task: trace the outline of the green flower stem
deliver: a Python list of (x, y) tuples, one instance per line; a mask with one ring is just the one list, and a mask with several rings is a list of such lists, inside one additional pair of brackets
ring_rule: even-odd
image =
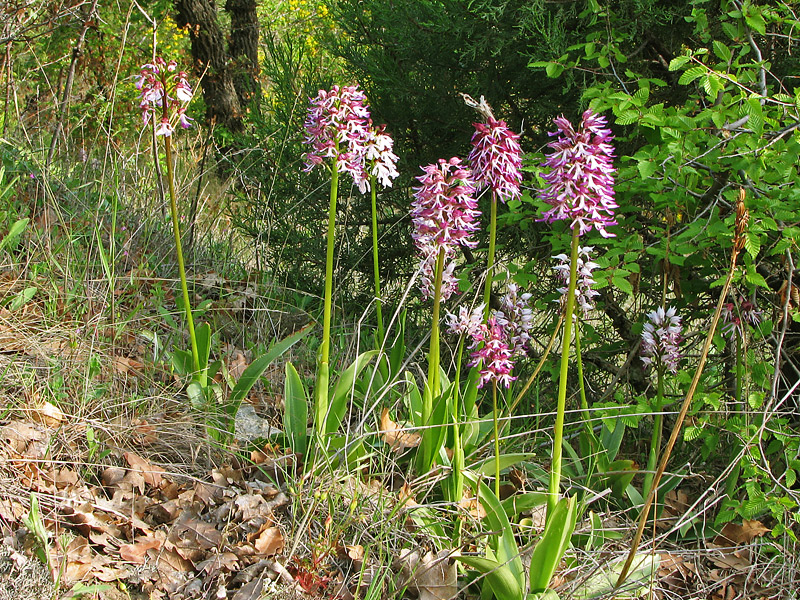
[(495, 494), (498, 500), (500, 499), (500, 458), (499, 435), (498, 418), (497, 395), (497, 381), (493, 379), (493, 388), (492, 392), (493, 404), (493, 421), (494, 439), (495, 461), (495, 479), (494, 486)]
[(660, 450), (663, 426), (664, 384), (664, 367), (659, 364), (657, 371), (657, 389), (654, 422), (648, 459), (643, 487), (642, 496), (647, 498), (652, 486)]
[[(321, 439), (325, 432), (325, 420), (328, 408), (328, 394), (330, 351), (331, 314), (332, 310), (333, 267), (335, 243), (335, 223), (339, 173), (334, 163), (331, 169), (330, 201), (329, 205), (327, 239), (326, 266), (324, 292), (323, 325), (323, 334), (320, 351), (319, 370), (315, 390), (315, 421), (314, 425), (317, 434)], [(338, 156), (338, 143), (337, 142), (336, 152)]]
[[(463, 498), (465, 460), (461, 437), (460, 403), (459, 404), (460, 377), (464, 343), (464, 339), (462, 335), (458, 345), (456, 369), (450, 406), (452, 423), (453, 443), (453, 458), (451, 462), (451, 472), (449, 485), (445, 488), (449, 490), (449, 502), (457, 503)], [(462, 519), (456, 519), (453, 538), (454, 543), (460, 546)]]
[(207, 370), (205, 365), (201, 370), (199, 355), (191, 307), (185, 270), (185, 264), (182, 249), (176, 194), (174, 182), (174, 173), (171, 142), (171, 138), (167, 135), (164, 139), (165, 147), (165, 156), (167, 164), (167, 174), (171, 216), (183, 297), (186, 317), (190, 336), (193, 366), (201, 387), (206, 388)]
[(485, 306), (484, 318), (488, 318), (490, 309), (490, 302), (492, 286), (495, 255), (496, 235), (497, 205), (497, 200), (496, 195), (493, 190), (491, 201), (490, 226), (489, 232), (490, 234), (485, 285), (483, 302)]
[[(440, 334), (439, 319), (440, 321), (441, 288), (443, 276), (445, 253), (444, 249), (440, 249), (436, 264), (434, 292), (434, 299), (431, 332), (427, 381), (428, 389), (423, 398), (422, 422), (425, 427), (430, 427), (433, 409), (433, 400), (439, 393)], [(433, 438), (432, 434), (426, 431), (423, 435), (423, 448), (426, 464), (424, 465), (427, 471), (433, 461), (431, 443)]]
[(547, 505), (547, 515), (549, 520), (558, 501), (562, 467), (562, 447), (569, 361), (569, 354), (571, 343), (577, 272), (579, 229), (575, 228), (572, 233), (572, 240), (570, 260), (570, 275), (567, 293), (563, 335), (556, 418), (554, 429), (554, 437)]
[(372, 227), (372, 241), (374, 280), (376, 304), (377, 329), (378, 337), (378, 344), (382, 346), (384, 341), (384, 332), (382, 314), (382, 309), (378, 255), (378, 239), (377, 216), (376, 185), (376, 178), (372, 174), (370, 179), (371, 197)]
[(461, 437), (460, 402), (459, 392), (460, 390), (460, 377), (462, 362), (464, 342), (464, 336), (461, 336), (458, 346), (456, 368), (450, 405), (452, 423), (453, 441), (453, 453), (451, 483), (452, 487), (452, 492), (450, 501), (457, 502), (461, 500), (463, 492), (464, 482), (463, 470), (464, 468), (464, 456)]

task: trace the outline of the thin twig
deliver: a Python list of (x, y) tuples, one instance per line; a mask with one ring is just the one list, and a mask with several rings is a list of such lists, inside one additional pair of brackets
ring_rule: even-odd
[(744, 246), (746, 226), (749, 216), (744, 204), (745, 191), (741, 187), (736, 207), (736, 220), (734, 240), (728, 274), (724, 285), (719, 297), (716, 309), (703, 347), (695, 374), (680, 410), (668, 442), (663, 452), (650, 489), (640, 515), (638, 526), (626, 561), (615, 586), (618, 589), (625, 581), (636, 555), (652, 505), (656, 497), (660, 481), (664, 473), (673, 448), (681, 431), (682, 426), (689, 409), (705, 365), (719, 320), (735, 273), (737, 258)]

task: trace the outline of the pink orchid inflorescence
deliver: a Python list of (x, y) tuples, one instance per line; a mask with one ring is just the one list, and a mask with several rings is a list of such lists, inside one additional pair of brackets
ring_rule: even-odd
[(488, 186), (502, 202), (520, 197), (520, 186), (522, 179), (522, 151), (519, 142), (519, 135), (511, 130), (503, 120), (497, 120), (487, 114), (487, 123), (474, 123), (475, 131), (472, 138), (472, 149), (468, 158), (478, 190)]
[(350, 173), (355, 183), (363, 193), (367, 189), (368, 177), (364, 164), (365, 150), (371, 126), (369, 109), (365, 93), (356, 86), (341, 86), (336, 85), (330, 91), (320, 90), (316, 97), (311, 98), (307, 117), (304, 125), (306, 132), (305, 142), (313, 147), (305, 156), (305, 171), (309, 172), (318, 165), (322, 165), (329, 159), (334, 159), (336, 171)]
[(723, 307), (721, 314), (724, 322), (721, 332), (726, 337), (733, 338), (735, 333), (743, 338), (745, 331), (745, 324), (755, 327), (759, 325), (763, 319), (763, 314), (752, 301), (742, 297), (739, 301), (738, 306), (732, 302), (726, 303)]
[(185, 115), (186, 107), (193, 97), (193, 91), (187, 80), (187, 74), (183, 71), (177, 71), (177, 63), (173, 60), (167, 61), (158, 55), (153, 62), (142, 66), (139, 78), (136, 83), (136, 87), (140, 92), (140, 107), (145, 125), (149, 123), (151, 118), (158, 119), (155, 135), (169, 137), (174, 133), (173, 117), (176, 117), (182, 128), (189, 128), (193, 120)]
[(437, 163), (422, 168), (425, 174), (417, 178), (421, 185), (415, 188), (411, 211), (413, 228), (412, 237), (421, 257), (422, 289), (424, 296), (434, 296), (435, 269), (440, 252), (444, 252), (445, 265), (440, 293), (443, 300), (448, 299), (457, 289), (457, 280), (453, 274), (455, 255), (459, 244), (472, 249), (478, 244), (473, 235), (478, 228), (477, 219), (480, 215), (474, 195), (475, 189), (470, 170), (462, 165), (459, 158), (454, 157), (449, 160), (440, 159)]
[[(596, 283), (592, 276), (593, 269), (598, 268), (598, 264), (590, 260), (594, 247), (590, 246), (584, 247), (578, 247), (577, 278), (575, 289), (576, 302), (581, 308), (584, 318), (594, 307), (594, 298), (600, 294), (591, 287)], [(558, 302), (563, 302), (568, 291), (570, 272), (570, 257), (563, 253), (553, 257), (558, 263), (553, 268), (556, 272), (556, 277), (565, 285), (557, 290), (563, 296)]]
[(533, 294), (527, 293), (519, 293), (518, 286), (514, 283), (509, 283), (507, 293), (500, 299), (501, 309), (495, 312), (494, 316), (499, 324), (505, 330), (509, 347), (513, 357), (522, 356), (526, 354), (531, 336), (533, 313), (528, 303)]
[(465, 335), (473, 339), (473, 340), (480, 335), (484, 317), (485, 305), (482, 303), (470, 310), (467, 306), (460, 306), (457, 314), (453, 314), (448, 311), (445, 319), (449, 332), (454, 335)]
[(399, 176), (396, 166), (398, 158), (393, 151), (393, 139), (385, 131), (385, 125), (378, 127), (370, 126), (364, 146), (364, 153), (365, 169), (368, 176), (374, 176), (377, 182), (385, 188), (392, 187), (392, 180)]
[(507, 335), (502, 325), (500, 325), (495, 317), (490, 317), (486, 324), (482, 324), (474, 338), (476, 349), (471, 353), (472, 361), (471, 366), (482, 364), (478, 386), (480, 389), (487, 383), (494, 381), (508, 388), (511, 382), (517, 378), (510, 375), (513, 365), (513, 353), (507, 342)]
[(677, 308), (671, 307), (665, 311), (663, 307), (659, 308), (647, 314), (648, 322), (644, 325), (641, 351), (643, 363), (648, 365), (655, 363), (665, 366), (672, 373), (676, 373), (679, 361), (681, 357), (679, 347), (682, 340), (681, 332), (682, 330), (681, 319), (677, 314)]
[(549, 184), (541, 193), (539, 197), (553, 207), (542, 215), (541, 221), (570, 220), (572, 228), (578, 227), (580, 236), (595, 228), (604, 237), (615, 237), (606, 229), (616, 224), (613, 215), (617, 205), (614, 199), (614, 178), (612, 132), (604, 127), (607, 119), (595, 114), (591, 109), (584, 112), (579, 126), (576, 130), (569, 121), (562, 116), (553, 120), (558, 130), (548, 134), (559, 138), (547, 145), (555, 151), (548, 155), (542, 166), (552, 169), (541, 177)]

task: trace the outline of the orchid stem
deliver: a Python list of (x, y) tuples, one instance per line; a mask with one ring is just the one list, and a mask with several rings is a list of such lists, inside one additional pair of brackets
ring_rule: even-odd
[(551, 517), (558, 501), (562, 468), (562, 447), (569, 361), (569, 354), (571, 343), (576, 284), (579, 235), (579, 228), (574, 228), (572, 234), (572, 240), (570, 260), (570, 274), (566, 302), (558, 394), (550, 477), (547, 502), (547, 518)]
[[(338, 192), (338, 173), (335, 164), (331, 170), (331, 181), (327, 237), (326, 268), (324, 291), (323, 322), (323, 334), (320, 352), (319, 367), (315, 390), (315, 421), (314, 426), (318, 437), (322, 440), (325, 434), (328, 408), (328, 396), (330, 349), (330, 341), (332, 300), (333, 266), (335, 242), (335, 227), (336, 207)], [(335, 150), (338, 155), (338, 142)]]
[(377, 341), (379, 346), (382, 346), (384, 342), (384, 329), (383, 325), (379, 267), (378, 256), (378, 237), (377, 214), (376, 185), (376, 179), (374, 175), (371, 175), (370, 183), (371, 193), (372, 233), (372, 241), (373, 261), (374, 281), (376, 304), (377, 332), (378, 337)]
[(183, 298), (190, 338), (194, 371), (202, 388), (206, 387), (207, 370), (205, 366), (201, 369), (200, 361), (188, 289), (179, 223), (178, 211), (174, 181), (174, 173), (171, 143), (171, 138), (167, 135), (164, 140), (165, 144), (165, 157), (167, 165), (167, 176), (170, 201), (170, 207), (177, 258)]
[(422, 423), (425, 428), (423, 435), (423, 454), (424, 458), (423, 469), (428, 470), (434, 461), (433, 450), (433, 430), (430, 429), (434, 400), (439, 394), (440, 332), (439, 324), (441, 300), (441, 288), (443, 276), (445, 252), (443, 247), (439, 252), (436, 263), (433, 310), (431, 330), (427, 384), (428, 388), (423, 396), (422, 417)]

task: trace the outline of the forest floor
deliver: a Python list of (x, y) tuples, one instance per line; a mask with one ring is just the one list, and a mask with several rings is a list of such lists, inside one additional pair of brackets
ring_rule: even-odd
[[(201, 414), (191, 409), (185, 393), (186, 380), (175, 372), (163, 350), (176, 330), (175, 283), (131, 261), (112, 278), (94, 279), (57, 268), (53, 250), (82, 237), (81, 224), (50, 219), (34, 221), (15, 262), (5, 263), (0, 274), (0, 373), (5, 407), (0, 422), (0, 532), (0, 599), (76, 597), (173, 599), (204, 598), (254, 600), (261, 598), (422, 598), (478, 597), (451, 556), (480, 551), (482, 508), (474, 498), (451, 507), (427, 495), (441, 472), (414, 479), (399, 460), (388, 470), (305, 469), (298, 457), (269, 439), (269, 432), (282, 428), (283, 365), (275, 365), (247, 397), (237, 429), (251, 431), (223, 446), (209, 440)], [(769, 538), (770, 524), (755, 519), (707, 533), (714, 505), (703, 501), (704, 474), (694, 473), (666, 498), (653, 532), (657, 541), (642, 548), (655, 566), (633, 592), (640, 597), (725, 599), (791, 597), (794, 560), (774, 560), (787, 547)], [(220, 347), (223, 368), (216, 379), (224, 393), (253, 359), (252, 352), (238, 346), (241, 331), (264, 331), (264, 337), (285, 335), (309, 318), (300, 310), (268, 303), (269, 292), (250, 281), (233, 281), (210, 269), (193, 277), (196, 301), (215, 297), (216, 322), (229, 332)], [(576, 529), (575, 542), (552, 584), (562, 598), (604, 597), (609, 583), (603, 566), (626, 555), (636, 514), (601, 509), (586, 513)], [(413, 515), (421, 509), (450, 520), (456, 515), (474, 535), (458, 547), (438, 549)], [(520, 470), (506, 496), (537, 489)], [(520, 532), (521, 541), (543, 529), (542, 510), (532, 509), (528, 532)], [(296, 348), (293, 357), (312, 375), (311, 350)], [(129, 243), (126, 256), (142, 255), (146, 249)]]

